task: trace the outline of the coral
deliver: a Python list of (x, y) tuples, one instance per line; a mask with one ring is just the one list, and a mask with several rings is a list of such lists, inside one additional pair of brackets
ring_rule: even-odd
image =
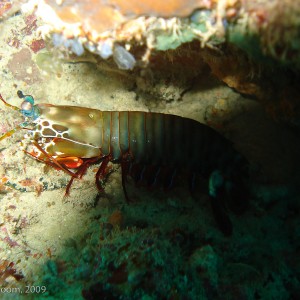
[(55, 33), (54, 35), (53, 33), (52, 39), (53, 45), (56, 47), (62, 47), (68, 49), (72, 52), (78, 56), (80, 56), (84, 53), (84, 49), (81, 43), (76, 39), (67, 39), (63, 36)]
[(57, 5), (56, 1), (52, 0), (45, 1), (58, 15), (64, 22), (72, 23), (81, 20), (86, 20), (87, 31), (95, 30), (100, 31), (104, 31), (118, 25), (118, 24), (135, 16), (140, 16), (142, 15), (168, 17), (173, 16), (187, 16), (197, 8), (209, 8), (212, 4), (208, 1), (195, 1), (191, 0), (185, 1), (180, 0), (172, 1), (152, 1), (146, 0), (142, 2), (136, 0), (129, 3), (120, 0), (116, 0), (105, 2), (99, 0), (87, 1), (79, 1), (73, 0), (63, 5)]
[[(122, 69), (131, 70), (135, 64), (135, 58), (117, 44), (124, 44), (128, 47), (132, 44), (143, 45), (147, 47), (143, 60), (147, 63), (147, 54), (153, 49), (161, 50), (174, 49), (182, 44), (199, 38), (204, 46), (213, 37), (217, 27), (224, 27), (218, 20), (223, 16), (207, 11), (189, 19), (188, 16), (196, 9), (212, 9), (216, 3), (203, 1), (175, 1), (164, 3), (145, 3), (141, 4), (137, 1), (126, 4), (122, 1), (114, 6), (94, 0), (96, 1), (72, 1), (58, 6), (55, 1), (38, 1), (36, 13), (48, 26), (41, 29), (43, 36), (52, 35), (52, 41), (55, 47), (63, 46), (78, 55), (82, 55), (85, 49), (106, 59), (112, 54), (118, 66)], [(31, 11), (35, 6), (34, 0), (23, 6), (23, 11)]]
[(35, 53), (36, 53), (42, 49), (45, 48), (45, 41), (42, 39), (38, 39), (40, 40), (33, 40), (31, 44), (29, 46), (31, 50)]
[(113, 54), (114, 60), (120, 69), (127, 70), (132, 70), (134, 67), (136, 62), (134, 57), (123, 47), (119, 45), (116, 44), (114, 47)]
[(0, 17), (4, 17), (2, 16), (4, 15), (12, 8), (12, 4), (11, 1), (2, 1), (0, 4)]
[(192, 269), (198, 273), (202, 279), (210, 281), (213, 286), (217, 287), (218, 283), (218, 257), (211, 246), (207, 245), (195, 250), (192, 254), (189, 259), (189, 263), (190, 263)]
[(25, 17), (25, 27), (22, 28), (21, 32), (25, 35), (30, 35), (36, 30), (38, 26), (37, 23), (37, 19), (35, 15), (36, 14), (30, 14)]
[(29, 49), (24, 48), (12, 56), (12, 59), (8, 62), (7, 66), (8, 68), (12, 73), (16, 80), (17, 79), (25, 82), (28, 84), (32, 84), (41, 80), (39, 71), (38, 69), (32, 60), (31, 53)]
[[(196, 283), (196, 279), (193, 274), (185, 267), (181, 258), (182, 253), (178, 244), (174, 243), (156, 230), (147, 229), (142, 231), (134, 228), (121, 230), (117, 228), (108, 233), (104, 233), (105, 227), (101, 226), (99, 232), (94, 232), (81, 253), (77, 253), (75, 258), (73, 249), (68, 247), (68, 253), (64, 256), (63, 260), (69, 260), (68, 255), (73, 255), (72, 261), (76, 262), (76, 267), (73, 275), (67, 271), (58, 273), (55, 262), (48, 262), (46, 273), (42, 284), (48, 284), (49, 290), (53, 291), (51, 287), (57, 281), (66, 286), (66, 279), (69, 283), (78, 278), (82, 283), (83, 289), (82, 294), (85, 299), (93, 299), (100, 295), (106, 299), (118, 299), (122, 296), (125, 299), (141, 299), (142, 296), (148, 295), (155, 299), (162, 299), (168, 294), (178, 298), (185, 294), (189, 295), (189, 299), (196, 299), (195, 295), (203, 294), (201, 283)], [(105, 238), (99, 241), (99, 235)], [(114, 211), (113, 215), (118, 214)], [(86, 284), (87, 280), (90, 284)]]
[(6, 280), (12, 277), (16, 280), (18, 281), (24, 278), (24, 276), (14, 268), (13, 268), (15, 264), (6, 260), (0, 260), (0, 282), (1, 286), (5, 286)]

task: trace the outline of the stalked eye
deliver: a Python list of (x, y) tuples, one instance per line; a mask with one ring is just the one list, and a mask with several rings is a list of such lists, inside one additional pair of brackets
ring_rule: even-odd
[(38, 106), (39, 105), (34, 105), (34, 98), (30, 95), (24, 95), (22, 91), (18, 91), (17, 94), (19, 98), (24, 99), (24, 100), (21, 105), (21, 113), (26, 117), (28, 117), (34, 120), (35, 120), (40, 116), (40, 112)]
[(30, 111), (32, 110), (33, 105), (27, 101), (23, 101), (21, 105), (21, 109), (23, 110)]
[(24, 95), (22, 91), (18, 90), (17, 93), (18, 97), (22, 99), (23, 97), (24, 99)]
[(32, 104), (33, 105), (34, 104), (34, 100), (32, 96), (30, 95), (25, 95), (24, 97), (24, 101), (26, 101)]
[(22, 102), (21, 107), (21, 112), (24, 116), (28, 117), (32, 116), (33, 104), (25, 100), (25, 101)]

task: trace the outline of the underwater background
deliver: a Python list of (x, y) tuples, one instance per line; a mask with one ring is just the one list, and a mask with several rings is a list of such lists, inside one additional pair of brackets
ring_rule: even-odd
[[(120, 165), (110, 163), (103, 183), (104, 192), (98, 191), (94, 180), (99, 165), (92, 165), (81, 179), (74, 180), (68, 197), (64, 197), (69, 175), (34, 159), (25, 153), (31, 146), (30, 136), (24, 128), (0, 141), (0, 299), (140, 299), (144, 300), (165, 299), (300, 299), (300, 209), (299, 188), (300, 176), (299, 103), (299, 13), (300, 1), (152, 1), (59, 1), (0, 1), (0, 94), (9, 104), (20, 107), (22, 101), (17, 96), (18, 89), (33, 97), (36, 103), (87, 107), (105, 111), (140, 111), (172, 114), (192, 119), (212, 127), (234, 144), (235, 149), (249, 160), (249, 190), (245, 196), (249, 201), (246, 211), (238, 215), (225, 208), (234, 228), (232, 234), (226, 237), (217, 226), (208, 194), (208, 178), (199, 180), (193, 192), (189, 190), (186, 176), (182, 174), (171, 189), (136, 184), (128, 175), (126, 186), (130, 204), (126, 201), (123, 191)], [(0, 130), (1, 136), (25, 121), (21, 113), (0, 103)], [(174, 140), (172, 147), (181, 147), (184, 141)], [(214, 154), (208, 138), (206, 148)], [(199, 161), (204, 160), (199, 149)], [(181, 157), (188, 162), (191, 157)]]

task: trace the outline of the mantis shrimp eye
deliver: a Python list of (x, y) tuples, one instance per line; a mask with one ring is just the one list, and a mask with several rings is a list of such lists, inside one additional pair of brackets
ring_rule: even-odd
[(23, 101), (21, 105), (21, 110), (24, 111), (31, 111), (33, 106), (30, 102), (26, 101)]
[(29, 117), (32, 115), (32, 111), (33, 107), (32, 103), (29, 102), (25, 100), (25, 101), (22, 102), (21, 107), (21, 112), (24, 116)]
[(33, 104), (29, 102), (26, 100), (22, 102), (21, 107), (21, 112), (24, 116), (29, 117), (31, 117), (32, 116)]
[(21, 105), (21, 113), (26, 117), (30, 117), (35, 119), (36, 118), (34, 104), (34, 100), (32, 96), (30, 95), (24, 95), (22, 91), (18, 91), (17, 94), (19, 98), (24, 99), (24, 100)]
[(20, 98), (24, 98), (24, 95), (22, 91), (18, 90), (17, 93), (18, 97)]

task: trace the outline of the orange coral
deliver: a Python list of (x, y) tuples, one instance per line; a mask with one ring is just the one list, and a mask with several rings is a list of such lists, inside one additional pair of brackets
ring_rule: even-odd
[(0, 4), (0, 17), (2, 17), (7, 11), (11, 9), (12, 5), (13, 4), (9, 1), (1, 1)]

